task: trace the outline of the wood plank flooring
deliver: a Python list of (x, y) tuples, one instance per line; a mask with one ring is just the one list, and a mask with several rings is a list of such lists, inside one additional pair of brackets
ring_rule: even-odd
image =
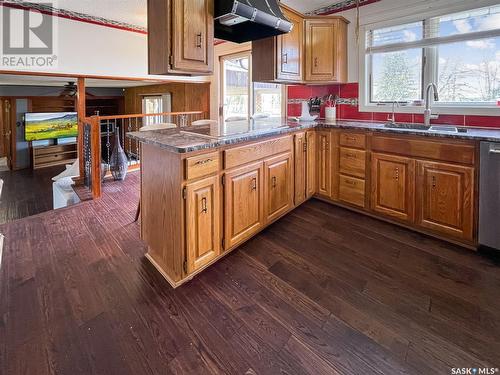
[(53, 207), (52, 178), (64, 170), (65, 166), (55, 166), (37, 170), (27, 169), (16, 171), (0, 171), (0, 224), (30, 216), (43, 212), (50, 211)]
[(138, 198), (139, 173), (130, 173), (125, 182), (106, 182), (102, 199), (16, 221), (0, 227), (5, 237), (0, 274), (0, 374), (7, 374), (295, 374), (450, 374), (452, 367), (500, 367), (500, 268), (490, 259), (455, 246), (315, 200), (307, 202), (188, 283), (174, 291), (144, 258), (145, 246), (139, 239), (139, 227), (133, 220)]

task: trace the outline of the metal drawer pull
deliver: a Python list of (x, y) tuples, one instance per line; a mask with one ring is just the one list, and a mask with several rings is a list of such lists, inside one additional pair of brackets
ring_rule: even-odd
[(354, 181), (350, 180), (344, 180), (346, 184), (353, 185), (351, 186), (355, 186), (358, 184)]
[(346, 155), (346, 157), (356, 159), (356, 154), (348, 153), (344, 155)]
[(204, 159), (206, 160), (201, 160), (196, 162), (195, 165), (201, 165), (206, 164), (213, 161), (213, 159)]
[(489, 152), (491, 154), (500, 154), (500, 149), (489, 149), (488, 153)]
[(201, 199), (202, 207), (202, 213), (207, 213), (208, 209), (207, 211), (207, 198), (205, 197)]
[(257, 186), (257, 182), (256, 178), (254, 178), (252, 179), (251, 190), (256, 190)]

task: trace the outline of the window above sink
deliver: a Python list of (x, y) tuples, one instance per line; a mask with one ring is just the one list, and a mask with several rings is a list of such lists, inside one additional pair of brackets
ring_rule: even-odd
[(423, 113), (424, 101), (423, 91), (429, 83), (436, 83), (441, 100), (431, 103), (435, 113), (456, 114), (498, 115), (500, 108), (500, 5), (440, 15), (430, 15), (414, 20), (384, 22), (365, 27), (360, 34), (360, 110), (372, 112), (389, 112), (393, 102), (401, 103), (397, 112)]

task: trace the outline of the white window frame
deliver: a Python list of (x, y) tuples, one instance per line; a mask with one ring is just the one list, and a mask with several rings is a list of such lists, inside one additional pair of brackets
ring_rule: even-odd
[[(495, 5), (495, 3), (487, 4), (480, 4), (483, 2), (479, 1), (474, 7), (461, 5), (454, 7), (421, 13), (416, 16), (405, 17), (394, 20), (378, 22), (360, 27), (360, 38), (358, 47), (359, 61), (359, 112), (392, 112), (392, 103), (374, 103), (370, 102), (370, 74), (372, 70), (370, 64), (371, 61), (370, 56), (366, 51), (366, 42), (367, 32), (371, 30), (376, 29), (400, 25), (425, 20), (432, 18), (469, 10), (477, 9), (491, 5)], [(500, 116), (500, 107), (487, 103), (482, 104), (480, 103), (469, 104), (463, 103), (448, 103), (434, 102), (431, 97), (432, 112), (437, 114), (475, 115), (494, 116)], [(430, 82), (435, 82), (437, 72), (436, 59), (432, 58), (434, 48), (425, 46), (424, 50), (423, 73), (422, 84), (423, 98), (425, 101), (425, 89)], [(425, 102), (422, 106), (418, 106), (409, 104), (401, 106), (394, 111), (398, 113), (423, 113), (425, 108)], [(483, 35), (484, 38), (490, 37), (495, 34), (493, 30), (491, 33), (486, 32), (476, 33)], [(407, 43), (410, 49), (411, 43)]]
[[(249, 114), (249, 118), (254, 112), (254, 83), (252, 77), (252, 50), (248, 50), (244, 51), (230, 54), (224, 54), (219, 57), (220, 65), (219, 79), (220, 85), (220, 90), (219, 117), (223, 116), (224, 96), (224, 60), (236, 58), (241, 57), (248, 57), (249, 61), (249, 109), (248, 107)], [(287, 90), (286, 85), (281, 85), (281, 98), (282, 96), (281, 105), (281, 109), (282, 117), (287, 117)]]

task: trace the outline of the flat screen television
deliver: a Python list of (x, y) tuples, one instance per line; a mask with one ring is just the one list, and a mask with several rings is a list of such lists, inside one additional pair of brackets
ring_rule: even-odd
[(26, 141), (30, 141), (76, 137), (78, 134), (78, 129), (77, 112), (58, 112), (56, 113), (25, 113), (25, 137)]

